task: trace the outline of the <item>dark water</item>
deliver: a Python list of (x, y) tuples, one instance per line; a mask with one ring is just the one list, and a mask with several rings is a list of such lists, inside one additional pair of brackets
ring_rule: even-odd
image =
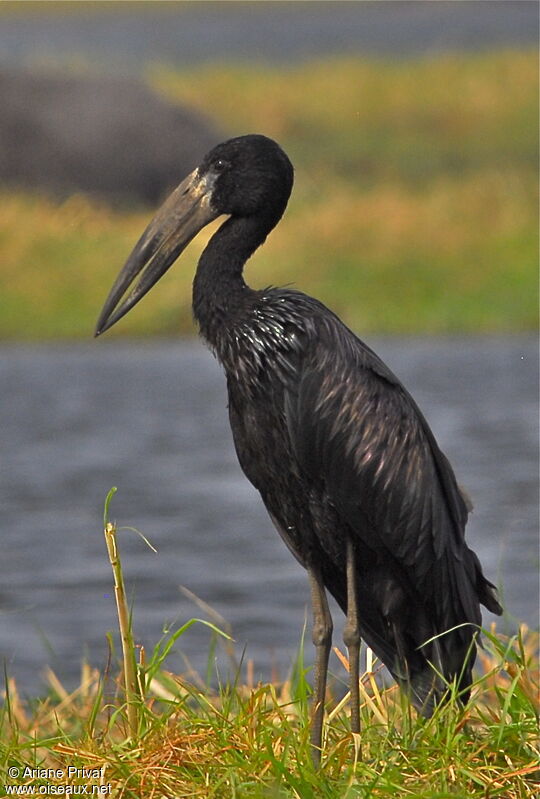
[(336, 54), (374, 54), (402, 56), (502, 47), (536, 46), (537, 41), (538, 3), (515, 0), (487, 0), (480, 2), (431, 1), (363, 2), (245, 2), (217, 3), (201, 2), (178, 5), (174, 3), (126, 4), (121, 11), (108, 9), (63, 13), (61, 6), (43, 13), (25, 13), (24, 4), (16, 11), (4, 12), (0, 20), (0, 65), (48, 65), (52, 63), (85, 64), (93, 69), (142, 70), (151, 62), (164, 62), (180, 65), (207, 61), (250, 60), (290, 62)]
[[(159, 550), (154, 555), (133, 532), (120, 534), (127, 584), (134, 597), (134, 627), (147, 648), (158, 639), (165, 624), (203, 615), (179, 590), (183, 584), (213, 606), (232, 626), (240, 654), (244, 645), (258, 675), (267, 676), (273, 663), (285, 674), (300, 639), (308, 597), (305, 575), (272, 529), (256, 493), (239, 471), (228, 428), (223, 376), (210, 354), (196, 342), (117, 343), (112, 339), (92, 343), (41, 348), (5, 347), (0, 351), (0, 391), (2, 411), (0, 502), (2, 522), (2, 581), (0, 585), (0, 655), (26, 691), (36, 690), (44, 664), (49, 663), (67, 683), (75, 683), (84, 648), (93, 664), (102, 666), (106, 657), (105, 633), (116, 625), (110, 567), (106, 557), (101, 520), (103, 501), (111, 485), (120, 487), (111, 509), (114, 519), (142, 530)], [(476, 508), (469, 525), (469, 541), (479, 553), (487, 573), (503, 590), (509, 628), (519, 619), (537, 626), (538, 510), (537, 348), (532, 337), (421, 339), (370, 341), (415, 395), (455, 467), (459, 479), (474, 497)], [(205, 669), (209, 633), (191, 628), (180, 647), (198, 669)], [(169, 666), (183, 671), (185, 665), (178, 654)]]

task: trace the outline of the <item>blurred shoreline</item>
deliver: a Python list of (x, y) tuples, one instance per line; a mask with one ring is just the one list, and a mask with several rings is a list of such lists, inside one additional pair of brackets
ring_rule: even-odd
[[(510, 333), (537, 329), (538, 205), (538, 56), (536, 52), (506, 52), (445, 56), (406, 62), (337, 58), (289, 67), (194, 67), (187, 71), (155, 66), (149, 76), (149, 85), (171, 103), (211, 114), (225, 137), (259, 131), (278, 140), (295, 165), (295, 187), (284, 219), (248, 265), (245, 277), (253, 287), (290, 284), (322, 300), (358, 332), (396, 334)], [(105, 201), (76, 194), (64, 200), (5, 186), (0, 192), (4, 211), (0, 220), (0, 281), (3, 286), (3, 312), (0, 318), (0, 339), (68, 339), (89, 336), (108, 289), (153, 212), (151, 207), (112, 208)], [(191, 285), (197, 259), (214, 226), (199, 235), (149, 298), (112, 333), (120, 336), (175, 335), (195, 332), (191, 317)], [(130, 149), (129, 131), (117, 137), (112, 130), (110, 144)], [(154, 134), (157, 147), (166, 133), (156, 120)], [(132, 169), (144, 171), (149, 165), (135, 162)], [(169, 177), (176, 184), (187, 171)], [(129, 115), (138, 135), (136, 117)]]

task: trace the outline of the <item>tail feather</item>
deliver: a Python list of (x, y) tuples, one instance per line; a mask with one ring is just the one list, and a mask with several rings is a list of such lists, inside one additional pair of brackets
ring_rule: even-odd
[[(394, 575), (384, 574), (384, 592), (380, 573), (361, 574), (358, 599), (362, 638), (389, 670), (418, 711), (425, 717), (431, 716), (436, 706), (449, 692), (449, 686), (455, 683), (462, 703), (468, 702), (481, 622), (480, 602), (492, 612), (500, 614), (503, 610), (497, 600), (495, 587), (484, 577), (477, 556), (469, 549), (461, 562), (443, 557), (434, 565), (431, 576), (432, 589), (425, 594), (436, 598), (430, 603), (421, 600), (418, 595), (404, 594), (402, 585), (397, 583)], [(342, 578), (326, 573), (325, 583), (342, 608), (346, 613), (346, 593)], [(441, 597), (436, 592), (439, 586), (445, 588), (449, 595)], [(387, 598), (390, 594), (394, 598), (391, 603)]]
[(449, 693), (450, 686), (455, 685), (461, 702), (466, 705), (470, 695), (470, 687), (473, 681), (472, 672), (476, 656), (478, 631), (468, 625), (469, 633), (465, 641), (463, 635), (457, 636), (458, 630), (450, 630), (432, 641), (432, 650), (434, 658), (426, 657), (424, 668), (411, 675), (410, 685), (405, 687), (410, 693), (412, 702), (422, 715), (427, 717), (431, 716), (435, 708)]
[(496, 587), (488, 580), (484, 576), (480, 562), (475, 552), (469, 550), (470, 557), (475, 570), (476, 582), (475, 588), (480, 603), (488, 610), (496, 615), (502, 615), (503, 609), (498, 600)]

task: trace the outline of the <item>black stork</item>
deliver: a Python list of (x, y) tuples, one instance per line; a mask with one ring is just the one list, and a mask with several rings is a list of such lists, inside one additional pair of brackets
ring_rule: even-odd
[(259, 134), (230, 139), (212, 149), (163, 204), (139, 240), (111, 290), (97, 324), (96, 336), (111, 327), (149, 291), (203, 226), (223, 214), (228, 217), (211, 238), (199, 260), (193, 284), (193, 312), (201, 334), (224, 368), (227, 380), (230, 424), (241, 469), (259, 492), (278, 533), (308, 574), (313, 610), (313, 641), (316, 651), (311, 742), (315, 764), (320, 758), (327, 672), (333, 625), (325, 591), (330, 591), (346, 615), (343, 639), (350, 655), (351, 731), (360, 732), (358, 666), (361, 637), (370, 646), (423, 715), (428, 717), (454, 681), (464, 702), (468, 699), (482, 604), (496, 615), (502, 613), (493, 585), (484, 577), (478, 557), (466, 544), (464, 532), (470, 508), (450, 465), (413, 398), (380, 358), (322, 303), (296, 290), (276, 288), (253, 290), (243, 281), (243, 266), (282, 217), (293, 187), (293, 166), (276, 142)]

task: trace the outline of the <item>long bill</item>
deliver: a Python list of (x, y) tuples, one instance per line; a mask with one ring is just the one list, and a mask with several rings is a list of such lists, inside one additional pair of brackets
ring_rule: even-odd
[(137, 243), (116, 280), (105, 303), (96, 326), (95, 336), (99, 335), (111, 327), (139, 301), (165, 273), (198, 232), (220, 214), (211, 206), (211, 199), (213, 184), (210, 176), (206, 175), (200, 178), (197, 168), (179, 184), (157, 212)]

